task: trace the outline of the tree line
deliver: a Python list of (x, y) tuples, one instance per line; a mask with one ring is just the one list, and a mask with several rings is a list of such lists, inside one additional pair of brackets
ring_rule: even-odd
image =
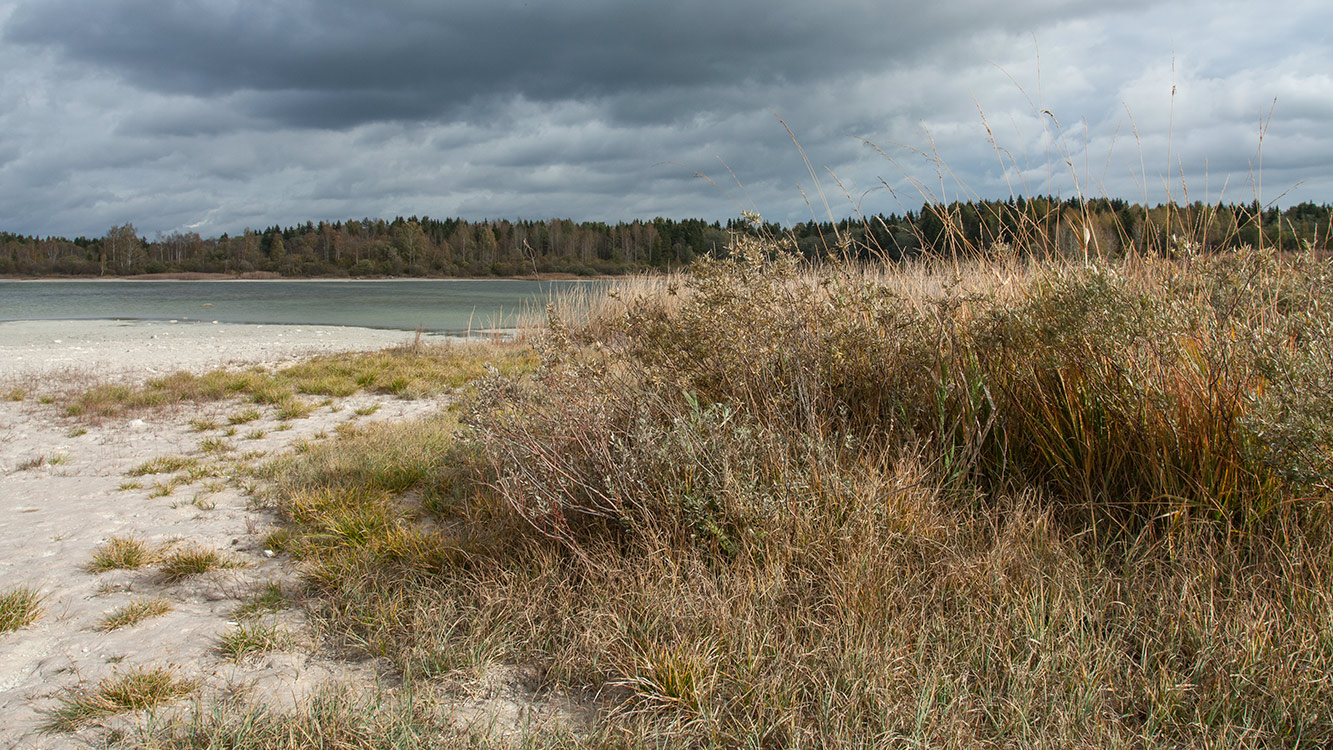
[(423, 217), (316, 222), (203, 238), (198, 233), (174, 232), (143, 238), (131, 224), (117, 225), (99, 238), (36, 237), (0, 232), (0, 276), (121, 276), (168, 273), (264, 274), (291, 277), (340, 276), (416, 276), (477, 277), (564, 273), (594, 275), (682, 267), (701, 255), (724, 255), (734, 233), (759, 233), (790, 238), (798, 252), (814, 261), (832, 256), (897, 260), (927, 253), (983, 254), (997, 250), (1038, 255), (1120, 255), (1131, 249), (1158, 254), (1215, 250), (1246, 245), (1284, 250), (1327, 249), (1333, 207), (1306, 202), (1284, 209), (1251, 204), (1164, 204), (1148, 207), (1116, 199), (1062, 199), (1038, 197), (922, 205), (921, 210), (847, 218), (838, 222), (806, 222), (786, 227), (752, 218), (716, 222), (659, 218), (610, 224), (563, 219), (472, 221)]

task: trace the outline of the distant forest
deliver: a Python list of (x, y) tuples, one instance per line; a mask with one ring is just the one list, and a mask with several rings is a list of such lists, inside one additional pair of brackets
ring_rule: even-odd
[(788, 228), (737, 218), (726, 223), (658, 218), (611, 224), (560, 219), (471, 221), (420, 217), (312, 223), (205, 238), (196, 233), (159, 234), (155, 239), (140, 237), (131, 223), (113, 227), (101, 238), (30, 237), (0, 231), (0, 276), (126, 276), (169, 273), (208, 273), (300, 277), (440, 276), (447, 277), (518, 276), (541, 274), (599, 275), (681, 267), (699, 256), (725, 254), (733, 233), (758, 232), (791, 237), (797, 250), (810, 259), (843, 256), (896, 260), (926, 253), (985, 253), (1000, 245), (1014, 252), (1047, 255), (1093, 254), (1118, 255), (1130, 248), (1167, 255), (1185, 250), (1209, 251), (1247, 245), (1288, 250), (1327, 249), (1333, 207), (1305, 202), (1283, 210), (1253, 204), (1164, 204), (1150, 208), (1114, 199), (1070, 200), (1036, 197), (921, 206), (921, 211), (847, 219), (837, 223), (811, 221)]

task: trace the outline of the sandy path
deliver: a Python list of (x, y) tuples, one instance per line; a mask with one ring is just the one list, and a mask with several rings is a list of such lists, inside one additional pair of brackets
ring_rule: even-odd
[[(286, 703), (326, 680), (369, 668), (337, 661), (305, 645), (236, 665), (217, 652), (218, 636), (233, 627), (236, 608), (267, 581), (295, 583), (290, 562), (264, 554), (263, 537), (272, 524), (226, 476), (239, 455), (248, 452), (279, 453), (296, 440), (328, 433), (345, 421), (412, 418), (437, 410), (441, 404), (356, 394), (292, 422), (284, 431), (271, 413), (225, 437), (226, 415), (237, 410), (238, 404), (191, 405), (99, 423), (78, 422), (63, 416), (59, 403), (44, 405), (34, 398), (0, 402), (0, 591), (19, 584), (39, 588), (46, 612), (36, 624), (0, 636), (0, 747), (47, 748), (83, 747), (78, 736), (35, 734), (66, 688), (95, 685), (101, 678), (132, 666), (173, 665), (183, 677), (201, 680), (204, 693), (248, 689)], [(314, 349), (367, 348), (399, 343), (412, 334), (338, 329), (321, 339), (311, 327), (268, 326), (265, 334), (246, 338), (237, 326), (200, 329), (209, 333), (191, 336), (168, 324), (119, 327), (115, 324), (81, 324), (56, 334), (47, 324), (0, 324), (0, 376), (28, 377), (71, 366), (144, 374), (142, 368), (173, 370), (176, 363), (196, 369), (231, 360), (280, 360)], [(177, 583), (166, 583), (154, 568), (90, 573), (86, 567), (95, 550), (111, 536), (134, 536), (152, 544), (194, 544), (222, 551), (245, 567), (209, 573)], [(128, 478), (127, 471), (163, 454), (195, 456), (219, 472), (159, 495), (168, 475)], [(107, 613), (130, 602), (156, 597), (170, 601), (170, 613), (109, 634), (95, 628)], [(229, 442), (235, 449), (222, 453), (201, 451), (200, 442), (208, 437)], [(192, 431), (190, 420), (213, 417), (222, 427), (203, 432)], [(301, 615), (292, 609), (278, 616), (299, 631)], [(373, 401), (381, 406), (372, 416), (357, 416), (354, 410)], [(32, 337), (39, 334), (60, 339), (46, 344)]]

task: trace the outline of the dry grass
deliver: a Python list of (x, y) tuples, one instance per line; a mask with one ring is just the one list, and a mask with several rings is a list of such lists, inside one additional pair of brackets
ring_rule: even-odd
[(116, 569), (136, 569), (156, 562), (159, 557), (159, 550), (136, 537), (124, 537), (112, 536), (97, 548), (86, 567), (92, 572), (100, 572)]
[(171, 605), (166, 599), (154, 598), (134, 601), (107, 614), (99, 623), (98, 630), (108, 632), (136, 625), (148, 619), (164, 615), (171, 610)]
[(161, 456), (149, 460), (130, 470), (126, 475), (136, 477), (157, 474), (175, 473), (195, 469), (199, 464), (199, 459), (185, 456)]
[(214, 570), (236, 568), (241, 563), (227, 558), (216, 550), (195, 546), (172, 550), (163, 555), (158, 565), (163, 580), (168, 583), (173, 583)]
[(231, 414), (228, 418), (228, 424), (235, 426), (235, 425), (246, 424), (261, 419), (261, 414), (258, 409), (253, 408), (249, 408)]
[(60, 706), (48, 713), (49, 719), (42, 729), (47, 733), (71, 732), (110, 716), (128, 711), (147, 710), (186, 696), (198, 686), (196, 681), (178, 678), (173, 668), (134, 668), (114, 675), (103, 680), (94, 688), (68, 691), (59, 698)]
[[(291, 711), (282, 712), (240, 700), (223, 701), (195, 711), (190, 717), (173, 725), (143, 731), (138, 739), (143, 746), (168, 750), (192, 748), (232, 748), (236, 750), (305, 750), (312, 747), (333, 748), (340, 750), (379, 750), (384, 747), (405, 750), (435, 750), (439, 748), (480, 748), (496, 746), (480, 731), (459, 727), (460, 722), (446, 711), (414, 696), (363, 696), (354, 689), (343, 686), (324, 689)], [(544, 736), (524, 743), (523, 748), (567, 748), (568, 736), (545, 731)], [(501, 746), (512, 746), (501, 739)]]
[[(346, 396), (361, 390), (407, 398), (421, 398), (456, 388), (483, 373), (478, 368), (483, 360), (509, 373), (530, 369), (533, 363), (527, 350), (501, 344), (450, 344), (434, 345), (408, 345), (372, 352), (350, 353), (316, 357), (272, 373), (257, 367), (245, 370), (216, 370), (199, 375), (183, 372), (152, 380), (141, 386), (102, 384), (89, 387), (73, 398), (65, 409), (70, 416), (96, 419), (137, 413), (174, 404), (241, 398), (291, 411), (289, 418), (299, 418), (304, 404), (296, 394)], [(228, 419), (233, 426), (259, 418), (254, 409), (240, 411)], [(214, 425), (207, 419), (199, 424)]]
[(296, 645), (296, 640), (293, 634), (275, 623), (262, 621), (257, 619), (250, 619), (240, 623), (220, 637), (218, 650), (227, 659), (238, 662), (254, 656), (272, 651), (283, 650)]
[[(996, 746), (1127, 747), (1322, 745), (1333, 742), (1333, 625), (1333, 525), (1329, 516), (1333, 448), (1333, 271), (1328, 264), (1255, 252), (1162, 259), (1039, 261), (1022, 258), (868, 268), (849, 265), (804, 266), (770, 242), (742, 240), (729, 260), (703, 262), (662, 292), (615, 300), (578, 325), (556, 316), (534, 342), (543, 366), (530, 377), (486, 377), (459, 422), (451, 417), (354, 429), (267, 466), (273, 502), (288, 522), (269, 542), (299, 558), (313, 591), (316, 620), (341, 648), (389, 659), (410, 686), (465, 683), (491, 663), (532, 665), (542, 694), (594, 695), (600, 718), (590, 732), (562, 738), (564, 746), (749, 747)], [(200, 746), (201, 727), (255, 744), (279, 727), (312, 726), (314, 704), (284, 718), (233, 707), (172, 730), (179, 747)], [(439, 731), (429, 715), (326, 713), (318, 727), (392, 726), (406, 738)]]
[(42, 597), (37, 589), (27, 586), (16, 586), (0, 592), (0, 635), (26, 627), (39, 619), (43, 611)]

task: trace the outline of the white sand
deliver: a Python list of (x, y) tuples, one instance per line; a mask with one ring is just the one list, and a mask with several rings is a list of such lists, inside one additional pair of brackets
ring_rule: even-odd
[[(281, 452), (295, 440), (332, 432), (337, 425), (353, 420), (408, 419), (437, 411), (442, 403), (357, 394), (321, 408), (282, 432), (268, 407), (262, 420), (237, 426), (235, 435), (225, 437), (227, 415), (242, 409), (241, 403), (192, 404), (115, 419), (79, 422), (63, 415), (61, 401), (44, 405), (32, 394), (20, 401), (0, 400), (0, 592), (21, 584), (37, 588), (44, 597), (44, 614), (36, 624), (0, 636), (0, 747), (47, 748), (81, 747), (98, 732), (47, 736), (34, 733), (68, 688), (90, 687), (106, 676), (131, 667), (172, 666), (184, 677), (200, 680), (202, 696), (251, 687), (254, 695), (289, 703), (328, 679), (373, 680), (372, 666), (343, 663), (306, 644), (238, 665), (224, 659), (217, 649), (219, 635), (231, 629), (236, 607), (266, 581), (278, 581), (295, 590), (297, 573), (288, 559), (266, 555), (262, 542), (274, 519), (250, 507), (250, 500), (227, 475), (206, 477), (154, 498), (155, 485), (168, 481), (169, 475), (129, 477), (126, 472), (157, 456), (185, 455), (213, 461), (199, 444), (209, 437), (234, 444), (231, 457), (246, 451)], [(331, 327), (91, 322), (0, 323), (0, 378), (26, 378), (36, 394), (58, 385), (57, 371), (141, 377), (185, 368), (199, 369), (229, 362), (282, 361), (304, 353), (377, 348), (412, 340), (412, 333)], [(193, 544), (219, 550), (246, 566), (167, 584), (155, 569), (93, 573), (85, 569), (95, 550), (112, 535), (137, 537), (151, 544)], [(132, 601), (159, 597), (171, 602), (172, 612), (130, 628), (104, 634), (95, 628), (105, 614)], [(198, 418), (214, 418), (221, 427), (195, 433), (188, 423)], [(299, 633), (304, 628), (302, 616), (294, 609), (280, 618)], [(379, 403), (373, 416), (356, 416), (355, 407)], [(128, 482), (141, 482), (141, 488), (121, 489)]]
[[(9, 377), (41, 376), (70, 371), (108, 376), (147, 377), (182, 369), (195, 370), (236, 362), (276, 363), (311, 354), (356, 350), (374, 350), (413, 341), (414, 332), (335, 326), (216, 324), (210, 323), (131, 321), (0, 321), (0, 382)], [(442, 341), (445, 337), (425, 333), (422, 341)]]

